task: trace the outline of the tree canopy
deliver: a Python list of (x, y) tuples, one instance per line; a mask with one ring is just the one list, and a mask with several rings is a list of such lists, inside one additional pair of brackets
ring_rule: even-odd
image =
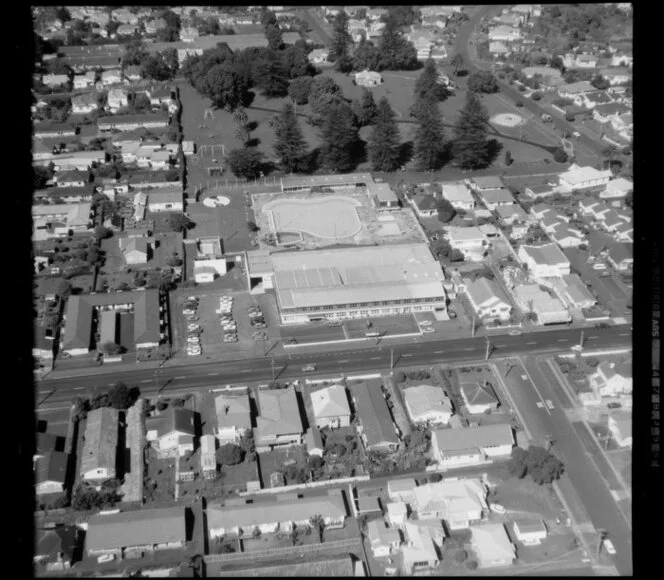
[(472, 74), (468, 78), (468, 90), (477, 93), (494, 93), (499, 91), (499, 86), (497, 81), (493, 74), (489, 71), (479, 71)]
[(324, 121), (321, 132), (322, 145), (321, 150), (322, 167), (336, 173), (341, 173), (355, 169), (358, 161), (355, 154), (359, 136), (354, 114), (347, 103), (339, 101), (330, 103)]
[(290, 97), (296, 105), (304, 105), (308, 103), (312, 84), (313, 82), (313, 78), (308, 76), (301, 76), (290, 81), (288, 92)]
[(363, 127), (372, 124), (376, 117), (377, 111), (377, 107), (373, 97), (373, 93), (366, 88), (363, 88), (362, 95), (359, 100), (354, 100), (352, 107), (357, 119), (358, 126)]
[(276, 154), (279, 159), (281, 167), (287, 172), (293, 172), (297, 170), (306, 151), (306, 143), (304, 139), (295, 114), (294, 108), (290, 103), (286, 103), (283, 108), (274, 126), (275, 138), (276, 138), (274, 148)]
[(395, 120), (395, 114), (389, 102), (386, 97), (382, 97), (378, 104), (376, 117), (373, 129), (369, 138), (368, 152), (373, 171), (384, 171), (391, 172), (397, 170), (400, 164), (400, 142), (401, 136)]
[(478, 169), (486, 167), (490, 162), (490, 151), (488, 137), (488, 113), (475, 93), (468, 91), (466, 102), (460, 113), (457, 123), (453, 145), (454, 158), (457, 164), (464, 169)]
[(257, 179), (261, 174), (264, 164), (264, 155), (258, 150), (250, 146), (249, 148), (232, 150), (227, 157), (231, 170), (236, 176), (245, 178), (250, 180)]
[(351, 36), (348, 30), (348, 16), (344, 10), (340, 10), (335, 17), (332, 25), (333, 27), (332, 43), (329, 52), (329, 59), (333, 62), (338, 63), (341, 61), (342, 64), (349, 58), (351, 47), (353, 43)]
[(391, 15), (388, 17), (382, 32), (379, 48), (379, 70), (416, 70), (420, 65), (417, 59), (417, 52), (414, 46), (411, 42), (404, 38), (399, 28), (399, 20)]
[(444, 149), (442, 117), (437, 103), (430, 100), (424, 100), (417, 119), (418, 123), (414, 139), (414, 156), (417, 163), (417, 167), (421, 170), (433, 170), (437, 169), (441, 166)]
[(539, 485), (549, 484), (558, 479), (564, 472), (564, 464), (554, 455), (540, 446), (531, 446), (526, 450), (518, 447), (513, 449), (511, 458), (508, 465), (509, 470), (511, 475), (522, 478), (527, 475), (531, 477), (533, 481)]
[(220, 446), (216, 453), (218, 462), (222, 465), (235, 465), (243, 461), (245, 453), (241, 447), (231, 443), (227, 443), (227, 444)]

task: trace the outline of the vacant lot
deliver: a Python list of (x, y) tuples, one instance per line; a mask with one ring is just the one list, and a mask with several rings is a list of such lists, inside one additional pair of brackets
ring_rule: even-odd
[(492, 496), (491, 501), (502, 505), (509, 511), (524, 516), (529, 514), (534, 517), (540, 517), (544, 519), (554, 519), (560, 516), (561, 507), (554, 491), (546, 486), (539, 486), (527, 478), (523, 479), (510, 478), (501, 482), (495, 489), (495, 495)]

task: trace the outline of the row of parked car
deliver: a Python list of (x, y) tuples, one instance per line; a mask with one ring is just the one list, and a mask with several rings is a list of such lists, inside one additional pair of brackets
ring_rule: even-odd
[(200, 356), (202, 353), (202, 348), (200, 342), (200, 336), (202, 329), (198, 323), (199, 319), (197, 311), (200, 299), (196, 296), (190, 296), (186, 298), (183, 308), (183, 312), (187, 325), (187, 352), (188, 356)]
[(224, 331), (223, 341), (229, 343), (238, 341), (237, 330), (237, 326), (233, 318), (232, 312), (233, 302), (233, 297), (231, 296), (224, 295), (220, 297), (220, 303), (219, 308), (215, 311), (219, 316), (221, 325)]
[(251, 326), (257, 330), (252, 335), (252, 339), (256, 341), (263, 341), (268, 340), (268, 334), (264, 329), (268, 327), (263, 314), (259, 306), (255, 305), (248, 308), (247, 310)]

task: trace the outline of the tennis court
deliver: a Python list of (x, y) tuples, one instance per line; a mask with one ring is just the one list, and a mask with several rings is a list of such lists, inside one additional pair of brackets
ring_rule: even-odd
[(303, 232), (319, 238), (332, 239), (348, 238), (355, 235), (363, 228), (356, 210), (360, 203), (348, 197), (330, 197), (323, 199), (297, 200), (298, 199), (276, 200), (269, 202), (263, 206), (263, 211), (269, 215), (272, 228), (276, 232)]

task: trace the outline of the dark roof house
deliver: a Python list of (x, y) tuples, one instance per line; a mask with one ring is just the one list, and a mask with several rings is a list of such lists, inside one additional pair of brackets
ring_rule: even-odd
[(399, 438), (396, 433), (391, 414), (383, 394), (381, 380), (371, 379), (360, 384), (351, 386), (351, 390), (356, 412), (359, 417), (361, 435), (367, 450), (394, 449), (399, 443)]

